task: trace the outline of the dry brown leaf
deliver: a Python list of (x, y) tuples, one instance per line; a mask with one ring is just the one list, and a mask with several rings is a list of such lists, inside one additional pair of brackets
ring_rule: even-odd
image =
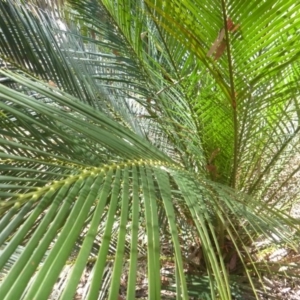
[(209, 164), (211, 164), (216, 156), (219, 154), (220, 150), (220, 148), (216, 148), (211, 154), (211, 155), (209, 159)]
[(230, 31), (233, 29), (235, 25), (234, 25), (233, 21), (229, 18), (227, 20), (227, 29)]
[(217, 172), (217, 167), (215, 165), (211, 164), (207, 164), (206, 167), (207, 170), (210, 174), (211, 172), (212, 177), (215, 179), (219, 177), (218, 170)]
[(231, 32), (235, 32), (240, 26), (240, 24), (237, 24), (231, 31)]
[[(224, 52), (226, 48), (225, 35), (225, 28), (222, 28), (219, 33), (218, 36), (209, 50), (206, 55), (207, 57), (211, 56), (214, 52), (216, 52), (214, 58), (216, 60), (217, 60), (221, 57)], [(227, 27), (228, 31), (233, 32), (234, 32), (238, 29), (240, 25), (235, 25), (231, 19), (229, 17), (227, 20)]]
[(227, 20), (227, 25), (228, 31), (233, 32), (235, 32), (240, 26), (240, 24), (235, 25), (231, 19), (229, 17)]
[(223, 40), (218, 47), (215, 54), (214, 59), (217, 60), (221, 57), (225, 50), (227, 45), (225, 41), (226, 40)]
[(49, 80), (48, 83), (51, 87), (57, 87), (57, 85), (55, 84), (56, 83), (51, 80)]
[(225, 36), (225, 30), (226, 29), (222, 28), (219, 33), (218, 36), (211, 47), (209, 51), (208, 51), (206, 56), (208, 56), (208, 57), (212, 55), (216, 50), (219, 46), (223, 40)]
[(112, 51), (114, 55), (119, 56), (120, 56), (120, 54), (117, 50), (113, 49)]

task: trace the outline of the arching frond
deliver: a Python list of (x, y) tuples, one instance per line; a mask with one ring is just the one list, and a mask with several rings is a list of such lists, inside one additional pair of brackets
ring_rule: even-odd
[[(129, 300), (135, 298), (142, 280), (147, 287), (144, 295), (150, 299), (172, 298), (181, 299), (201, 298), (212, 299), (257, 299), (268, 292), (262, 288), (262, 273), (275, 273), (279, 276), (291, 277), (299, 276), (296, 267), (291, 267), (288, 260), (274, 264), (267, 260), (257, 258), (258, 239), (276, 247), (284, 246), (295, 250), (299, 239), (299, 220), (292, 218), (288, 210), (298, 201), (299, 149), (299, 118), (298, 19), (299, 5), (291, 1), (175, 1), (120, 1), (70, 0), (66, 2), (28, 1), (0, 1), (0, 239), (0, 267), (1, 295), (3, 299), (69, 299), (77, 295), (84, 299), (117, 299), (124, 295)], [(86, 287), (79, 293), (78, 288), (84, 280)]]

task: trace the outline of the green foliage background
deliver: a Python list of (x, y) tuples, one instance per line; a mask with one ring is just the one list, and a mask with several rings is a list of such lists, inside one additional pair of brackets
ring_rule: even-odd
[[(236, 0), (176, 0), (166, 1), (138, 0), (26, 1), (0, 1), (0, 218), (0, 291), (2, 299), (47, 299), (54, 289), (57, 299), (73, 299), (82, 275), (87, 267), (92, 270), (83, 299), (118, 299), (120, 292), (120, 278), (126, 274), (126, 300), (134, 299), (141, 260), (146, 263), (149, 299), (162, 299), (164, 290), (173, 290), (176, 299), (254, 299), (267, 292), (261, 287), (263, 274), (269, 273), (284, 278), (298, 276), (298, 265), (284, 260), (276, 263), (258, 259), (254, 254), (258, 240), (268, 241), (268, 247), (287, 247), (296, 251), (299, 244), (299, 220), (290, 216), (290, 210), (299, 200), (299, 107), (300, 3), (289, 0), (240, 1)], [(206, 55), (223, 27), (225, 51), (217, 60)], [(161, 270), (167, 260), (173, 262), (167, 285), (161, 281)], [(201, 254), (200, 263), (193, 266), (190, 257), (191, 247), (196, 247)], [(61, 289), (57, 291), (55, 285), (63, 272), (67, 272)], [(228, 29), (227, 19), (239, 27), (233, 32)]]

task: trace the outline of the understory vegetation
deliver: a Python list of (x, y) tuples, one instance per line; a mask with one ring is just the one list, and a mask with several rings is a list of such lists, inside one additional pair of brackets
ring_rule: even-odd
[(46, 1), (0, 0), (0, 298), (4, 300), (30, 299), (128, 299), (265, 299), (276, 296), (270, 282), (288, 282), (294, 287), (300, 274), (299, 256), (300, 118), (300, 3), (294, 0), (169, 0), (90, 0)]

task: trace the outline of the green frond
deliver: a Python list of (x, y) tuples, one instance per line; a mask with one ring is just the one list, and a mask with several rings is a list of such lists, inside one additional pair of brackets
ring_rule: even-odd
[(143, 281), (147, 283), (147, 298), (163, 300), (166, 294), (175, 299), (201, 298), (206, 299), (256, 299), (269, 293), (264, 287), (262, 274), (276, 274), (280, 279), (300, 276), (290, 257), (277, 262), (257, 258), (266, 250), (257, 245), (261, 240), (270, 248), (286, 247), (296, 252), (299, 241), (299, 220), (291, 216), (290, 210), (299, 200), (299, 55), (299, 5), (292, 0), (210, 1), (95, 0), (43, 1), (12, 1), (0, 1), (0, 269), (1, 299), (69, 299), (75, 297), (84, 276), (88, 276), (82, 299), (116, 299), (125, 294), (128, 300), (136, 298), (137, 286)]

